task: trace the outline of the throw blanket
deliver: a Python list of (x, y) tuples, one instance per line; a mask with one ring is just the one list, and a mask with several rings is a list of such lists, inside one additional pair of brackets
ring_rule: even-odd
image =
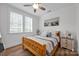
[[(58, 42), (58, 39), (54, 37), (51, 37), (51, 38), (45, 38), (45, 37), (41, 37), (41, 36), (34, 36), (36, 38), (46, 41), (50, 42), (49, 45), (51, 47), (51, 44), (52, 44), (52, 48), (54, 48), (55, 45), (55, 43), (57, 43)], [(51, 55), (50, 52), (46, 49), (46, 54), (49, 56)], [(54, 42), (55, 40), (56, 42)], [(50, 44), (50, 43), (52, 43)]]
[(43, 45), (45, 44), (46, 46), (46, 55), (50, 56), (52, 54), (50, 54), (54, 47), (55, 46), (56, 46), (59, 41), (56, 37), (44, 37), (36, 35), (32, 35), (34, 36), (29, 36), (27, 37)]

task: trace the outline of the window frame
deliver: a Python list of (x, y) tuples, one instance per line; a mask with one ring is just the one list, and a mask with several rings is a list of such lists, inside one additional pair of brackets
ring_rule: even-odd
[[(25, 19), (26, 21), (25, 17), (29, 17), (28, 16), (24, 16), (24, 30), (23, 32), (27, 32), (25, 30)], [(32, 28), (31, 32), (33, 32), (33, 19), (30, 17), (32, 20), (32, 25), (31, 30)]]
[[(7, 33), (15, 34), (26, 33), (32, 33), (33, 31), (33, 19), (34, 18), (30, 17), (32, 19), (32, 31), (30, 32), (26, 32), (25, 29), (25, 17), (29, 17), (29, 16), (23, 14), (15, 11), (10, 11), (9, 14), (9, 32)], [(16, 13), (22, 15), (23, 19), (22, 18), (23, 22), (22, 20), (23, 24), (23, 29), (22, 27), (23, 31), (21, 32), (10, 32), (10, 14), (11, 12)]]

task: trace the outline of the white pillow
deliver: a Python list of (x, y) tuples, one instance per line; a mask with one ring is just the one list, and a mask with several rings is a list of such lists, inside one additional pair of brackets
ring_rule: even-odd
[(46, 37), (47, 36), (47, 32), (45, 31), (41, 33), (41, 37), (42, 36)]
[(52, 37), (57, 39), (59, 43), (59, 37), (53, 34), (52, 33)]

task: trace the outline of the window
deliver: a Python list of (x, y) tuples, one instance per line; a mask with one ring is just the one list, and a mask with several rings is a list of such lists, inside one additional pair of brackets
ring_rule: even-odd
[(23, 32), (23, 16), (19, 14), (14, 12), (10, 12), (10, 33), (14, 33)]
[(32, 18), (24, 16), (26, 17), (24, 18), (23, 19), (23, 15), (13, 12), (10, 12), (10, 33), (15, 33), (28, 32), (32, 32)]
[(26, 17), (25, 15), (25, 27), (24, 31), (27, 32), (32, 32), (32, 18)]

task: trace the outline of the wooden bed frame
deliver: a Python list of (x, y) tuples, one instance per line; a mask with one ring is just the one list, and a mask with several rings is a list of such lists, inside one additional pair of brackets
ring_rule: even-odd
[[(43, 45), (29, 38), (25, 37), (22, 38), (22, 43), (23, 49), (27, 49), (35, 55), (38, 56), (45, 56), (46, 54), (46, 45)], [(54, 47), (51, 53), (51, 55), (55, 55), (56, 52), (60, 45), (60, 40), (59, 40), (58, 44)], [(59, 38), (60, 39), (60, 32), (56, 33), (56, 34)]]

